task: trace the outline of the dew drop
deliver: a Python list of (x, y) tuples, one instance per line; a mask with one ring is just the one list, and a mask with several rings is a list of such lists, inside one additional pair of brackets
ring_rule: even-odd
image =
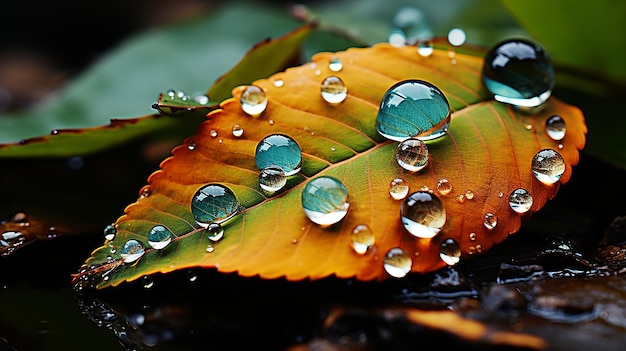
[(492, 48), (486, 55), (482, 70), (482, 79), (485, 86), (494, 96), (497, 101), (520, 107), (535, 107), (544, 103), (550, 96), (555, 85), (553, 67), (548, 56), (539, 45), (523, 39), (510, 39), (501, 42)]
[(117, 230), (114, 224), (108, 224), (104, 229), (104, 236), (105, 240), (110, 241), (114, 239), (116, 235), (117, 231)]
[(218, 136), (218, 132), (217, 131), (213, 129), (213, 130), (210, 131), (210, 136), (214, 138)]
[(284, 81), (281, 79), (276, 79), (275, 81), (274, 79), (273, 85), (276, 87), (283, 87), (284, 85)]
[(405, 199), (408, 194), (409, 190), (409, 186), (407, 182), (402, 178), (394, 178), (390, 183), (389, 193), (392, 198), (396, 200), (400, 200)]
[(509, 197), (509, 204), (512, 209), (516, 212), (521, 214), (525, 213), (530, 210), (533, 202), (533, 199), (531, 195), (527, 190), (522, 188), (518, 188), (511, 193)]
[(472, 190), (467, 190), (465, 193), (465, 198), (468, 200), (472, 200), (474, 198), (474, 194)]
[(368, 225), (364, 224), (358, 224), (352, 231), (351, 236), (352, 248), (359, 254), (364, 254), (374, 245), (375, 241), (375, 237), (371, 229)]
[(154, 286), (154, 280), (151, 276), (147, 276), (147, 275), (142, 277), (142, 285), (144, 289), (148, 290), (153, 288)]
[(195, 141), (191, 140), (189, 140), (187, 146), (188, 150), (192, 151), (195, 150), (196, 146), (196, 145)]
[(240, 98), (241, 106), (242, 110), (249, 115), (255, 117), (261, 114), (266, 108), (268, 103), (268, 99), (266, 94), (262, 88), (255, 85), (251, 85), (246, 87), (242, 93)]
[(120, 255), (122, 259), (123, 259), (125, 263), (131, 263), (137, 260), (145, 254), (145, 250), (142, 244), (136, 240), (130, 239), (125, 243), (120, 250)]
[(391, 276), (397, 278), (402, 278), (406, 276), (411, 270), (412, 264), (412, 258), (407, 252), (400, 248), (391, 248), (386, 254), (383, 260), (383, 266), (386, 272)]
[(347, 213), (349, 206), (347, 189), (338, 179), (328, 176), (319, 176), (309, 181), (305, 186), (302, 192), (301, 199), (303, 209), (308, 218), (312, 221), (323, 226), (328, 226), (336, 223), (343, 219)]
[(262, 139), (258, 144), (256, 148), (255, 157), (256, 165), (260, 171), (269, 167), (277, 167), (281, 168), (286, 176), (290, 176), (300, 172), (302, 160), (302, 155), (300, 147), (294, 139), (284, 134), (272, 134)]
[(330, 76), (325, 78), (321, 84), (321, 95), (324, 100), (329, 103), (333, 104), (337, 104), (342, 102), (346, 99), (347, 95), (347, 88), (342, 79), (336, 76)]
[(547, 185), (551, 185), (557, 182), (561, 177), (565, 170), (565, 162), (562, 156), (557, 151), (550, 149), (542, 149), (532, 158), (532, 170), (535, 177), (541, 182)]
[(235, 124), (232, 129), (232, 135), (238, 138), (242, 136), (244, 132), (244, 130), (239, 124)]
[(282, 190), (286, 184), (287, 180), (284, 171), (280, 167), (276, 166), (270, 166), (265, 168), (260, 172), (259, 177), (259, 184), (262, 189), (268, 192), (272, 193)]
[(237, 200), (235, 194), (227, 187), (220, 184), (212, 183), (204, 186), (197, 190), (192, 199), (191, 206), (192, 213), (198, 225), (206, 229), (212, 223), (222, 223), (235, 216), (240, 211), (240, 205)]
[(423, 40), (425, 41), (419, 41), (417, 45), (417, 50), (419, 55), (423, 57), (429, 57), (433, 54), (434, 50), (433, 44), (432, 41), (428, 40)]
[(334, 72), (339, 72), (343, 69), (343, 65), (341, 60), (340, 59), (336, 57), (332, 57), (329, 62), (329, 69)]
[(212, 241), (216, 242), (222, 239), (224, 235), (225, 231), (223, 227), (218, 223), (210, 223), (207, 228), (207, 231), (206, 231), (208, 239)]
[(469, 240), (472, 241), (476, 241), (477, 237), (477, 234), (473, 232), (469, 234)]
[(149, 231), (148, 236), (148, 244), (153, 248), (159, 250), (165, 248), (171, 241), (174, 235), (171, 231), (162, 225), (156, 225)]
[(442, 242), (440, 248), (440, 257), (446, 264), (451, 266), (457, 264), (460, 260), (461, 256), (461, 252), (459, 244), (453, 239), (449, 238)]
[(437, 183), (436, 187), (437, 191), (440, 195), (444, 195), (444, 196), (448, 194), (452, 191), (452, 186), (448, 179), (442, 178)]
[(486, 229), (490, 230), (494, 229), (497, 225), (497, 216), (494, 214), (489, 212), (485, 214), (483, 224)]
[(429, 158), (428, 148), (423, 141), (415, 138), (410, 138), (401, 142), (398, 146), (396, 154), (396, 158), (397, 162), (402, 168), (411, 172), (416, 172), (422, 170), (428, 164)]
[(389, 34), (388, 39), (389, 44), (394, 47), (404, 47), (407, 41), (406, 34), (401, 29), (397, 28), (392, 28)]
[(449, 103), (442, 91), (432, 84), (422, 80), (403, 80), (392, 86), (384, 95), (376, 119), (376, 129), (385, 138), (400, 142), (412, 137), (424, 140), (436, 139), (445, 135), (449, 125), (451, 116)]
[(207, 253), (211, 253), (215, 251), (215, 247), (212, 245), (207, 245), (206, 250)]
[(554, 115), (546, 120), (546, 131), (549, 137), (555, 141), (559, 141), (563, 139), (566, 133), (566, 124), (563, 118), (558, 115)]
[(448, 33), (448, 41), (451, 45), (456, 46), (460, 46), (464, 44), (466, 40), (466, 35), (465, 31), (459, 28), (452, 28)]
[(446, 222), (446, 212), (442, 202), (439, 198), (430, 192), (418, 191), (408, 196), (400, 206), (401, 218), (402, 223), (409, 233), (419, 238), (431, 238), (438, 234), (440, 230)]

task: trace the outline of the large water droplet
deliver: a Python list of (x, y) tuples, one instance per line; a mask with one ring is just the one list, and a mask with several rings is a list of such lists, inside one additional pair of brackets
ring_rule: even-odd
[(136, 240), (130, 239), (124, 244), (120, 250), (120, 255), (122, 259), (123, 259), (125, 263), (131, 263), (137, 260), (145, 254), (145, 250), (142, 244)]
[(485, 228), (489, 230), (490, 230), (494, 229), (497, 225), (497, 216), (494, 214), (489, 212), (485, 214), (483, 223)]
[(535, 177), (541, 182), (548, 185), (551, 185), (557, 182), (561, 177), (565, 170), (565, 162), (562, 156), (557, 151), (550, 149), (542, 149), (532, 158), (532, 170)]
[(383, 265), (386, 272), (391, 276), (397, 278), (402, 278), (406, 276), (411, 270), (412, 264), (412, 258), (407, 252), (400, 248), (391, 248), (386, 254), (383, 260)]
[(566, 133), (566, 124), (563, 118), (558, 115), (554, 115), (546, 120), (546, 131), (549, 137), (555, 141), (559, 141), (563, 139)]
[(402, 178), (394, 178), (390, 183), (390, 187), (389, 192), (391, 197), (396, 200), (401, 200), (405, 198), (408, 194), (409, 190), (409, 186), (407, 182)]
[(440, 230), (446, 222), (446, 212), (442, 202), (437, 196), (425, 191), (419, 191), (413, 193), (407, 197), (401, 205), (400, 210), (402, 223), (408, 232), (419, 238), (431, 238), (438, 234)]
[(518, 188), (511, 193), (509, 197), (509, 204), (512, 209), (516, 212), (521, 214), (525, 213), (530, 210), (533, 202), (533, 199), (531, 195), (527, 190), (522, 188)]
[(321, 84), (321, 95), (324, 100), (329, 103), (333, 104), (337, 104), (342, 102), (346, 99), (347, 95), (347, 88), (342, 79), (336, 76), (330, 76), (325, 78)]
[(246, 87), (242, 93), (240, 98), (241, 106), (242, 110), (249, 115), (254, 117), (260, 115), (266, 108), (268, 103), (268, 99), (266, 93), (262, 88), (255, 85), (251, 85)]
[(428, 148), (424, 142), (415, 138), (409, 138), (400, 143), (398, 146), (396, 154), (396, 160), (401, 167), (409, 171), (414, 172), (420, 171), (422, 169), (428, 164), (429, 159)]
[(338, 179), (328, 176), (319, 176), (309, 181), (304, 187), (301, 198), (302, 205), (305, 213), (310, 220), (320, 225), (325, 226), (335, 224), (345, 217), (349, 208), (348, 197), (348, 192), (346, 188)]
[(351, 240), (353, 249), (359, 254), (364, 254), (374, 245), (375, 241), (375, 237), (371, 229), (368, 225), (364, 224), (359, 225), (355, 226), (351, 234)]
[(446, 134), (450, 121), (451, 116), (449, 103), (442, 91), (431, 83), (421, 80), (404, 80), (393, 85), (384, 95), (376, 119), (376, 128), (383, 137), (400, 142), (409, 138), (414, 137), (423, 140), (429, 140), (438, 138)]
[(240, 211), (240, 205), (237, 200), (235, 194), (226, 186), (219, 184), (212, 183), (204, 186), (197, 190), (192, 199), (191, 207), (192, 213), (196, 221), (201, 227), (206, 228), (212, 223), (222, 223), (235, 216)]
[(114, 239), (116, 235), (117, 231), (115, 224), (108, 224), (104, 229), (104, 236), (105, 240), (110, 241)]
[(286, 176), (290, 176), (299, 172), (301, 168), (302, 156), (301, 150), (295, 139), (283, 134), (272, 134), (262, 139), (258, 144), (256, 148), (255, 157), (256, 165), (260, 171), (269, 167), (277, 167), (281, 168)]
[(155, 249), (160, 250), (167, 246), (171, 241), (174, 235), (171, 231), (162, 225), (156, 225), (149, 231), (148, 236), (148, 244)]
[(280, 190), (286, 185), (287, 179), (284, 172), (280, 167), (274, 166), (264, 168), (259, 175), (259, 184), (262, 189), (268, 192), (272, 193), (276, 192)]
[(449, 238), (442, 242), (440, 248), (440, 258), (448, 265), (453, 265), (457, 264), (460, 260), (461, 256), (461, 252), (459, 244), (453, 239)]
[(482, 71), (482, 79), (487, 89), (494, 94), (494, 98), (498, 101), (521, 107), (536, 107), (545, 102), (550, 96), (554, 87), (554, 72), (549, 57), (539, 45), (523, 39), (510, 39), (499, 43), (486, 54)]

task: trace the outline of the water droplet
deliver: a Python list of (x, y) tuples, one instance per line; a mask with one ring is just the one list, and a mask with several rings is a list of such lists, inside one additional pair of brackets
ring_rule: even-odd
[(433, 84), (420, 80), (404, 80), (393, 85), (384, 95), (376, 119), (376, 128), (383, 137), (400, 142), (406, 139), (413, 137), (423, 140), (435, 139), (445, 135), (449, 126), (451, 115), (448, 101), (444, 94)]
[(235, 216), (240, 211), (240, 205), (237, 200), (235, 194), (226, 186), (219, 184), (212, 183), (204, 186), (197, 190), (192, 199), (191, 207), (192, 213), (198, 225), (206, 229), (212, 223), (222, 223)]
[(406, 35), (401, 29), (397, 28), (392, 28), (390, 32), (388, 37), (388, 41), (391, 46), (398, 47), (403, 47), (406, 43), (407, 40)]
[(210, 223), (207, 228), (207, 238), (215, 242), (220, 240), (223, 238), (225, 231), (223, 227), (218, 223)]
[(271, 125), (274, 125), (274, 120), (271, 119), (267, 122)]
[(283, 87), (284, 85), (284, 81), (281, 79), (276, 79), (275, 81), (274, 79), (273, 85), (276, 87)]
[(255, 117), (259, 115), (266, 109), (268, 102), (267, 96), (262, 88), (254, 85), (250, 85), (245, 88), (241, 95), (240, 99), (242, 110), (249, 115)]
[(148, 290), (154, 287), (154, 280), (151, 276), (147, 276), (147, 275), (142, 277), (142, 284), (144, 289)]
[(549, 137), (555, 141), (559, 141), (563, 139), (566, 133), (566, 124), (563, 118), (558, 115), (554, 115), (546, 120), (546, 131)]
[(343, 65), (341, 60), (340, 59), (336, 57), (332, 57), (329, 62), (329, 69), (334, 72), (339, 72), (343, 69)]
[(215, 247), (212, 245), (207, 245), (206, 250), (207, 253), (211, 253), (215, 251)]
[(328, 176), (319, 176), (309, 181), (305, 186), (302, 192), (301, 201), (305, 213), (310, 220), (320, 225), (325, 226), (335, 224), (345, 217), (348, 211), (349, 206), (348, 199), (348, 192), (346, 188), (338, 179)]
[(198, 277), (198, 275), (196, 271), (192, 270), (188, 270), (186, 274), (187, 276), (188, 281), (192, 283), (197, 281)]
[(466, 40), (466, 32), (459, 28), (454, 28), (449, 31), (448, 36), (448, 41), (451, 45), (456, 46), (460, 46), (464, 44)]
[(469, 240), (472, 241), (476, 241), (477, 237), (477, 234), (473, 232), (469, 234)]
[(395, 178), (390, 182), (390, 186), (389, 193), (392, 198), (396, 200), (401, 200), (405, 198), (408, 194), (409, 190), (409, 186), (408, 184), (404, 179), (400, 178)]
[(125, 263), (131, 263), (137, 260), (145, 254), (145, 250), (142, 244), (136, 240), (130, 239), (124, 244), (120, 250), (120, 255), (122, 259), (123, 259)]
[(530, 210), (533, 202), (533, 199), (531, 195), (527, 190), (522, 188), (518, 188), (511, 193), (509, 197), (509, 204), (512, 209), (516, 212), (521, 214), (525, 213)]
[(152, 192), (151, 187), (150, 185), (145, 185), (147, 186), (142, 187), (139, 192), (139, 198), (140, 200), (146, 198), (150, 196)]
[(474, 194), (472, 190), (467, 190), (465, 193), (465, 198), (468, 200), (472, 200), (474, 198)]
[(206, 105), (210, 102), (209, 97), (203, 94), (199, 93), (195, 95), (194, 94), (193, 98), (195, 101), (202, 105)]
[(288, 136), (283, 134), (272, 134), (262, 139), (258, 144), (256, 148), (255, 157), (256, 164), (259, 170), (262, 170), (269, 167), (278, 167), (282, 169), (287, 177), (299, 172), (301, 168), (302, 156), (301, 149), (295, 140)]
[(419, 191), (413, 193), (407, 197), (401, 205), (400, 210), (402, 223), (409, 233), (419, 238), (431, 238), (438, 234), (440, 230), (446, 222), (446, 212), (442, 202), (436, 195), (423, 191)]
[(265, 168), (260, 172), (259, 177), (259, 184), (262, 189), (268, 192), (272, 193), (276, 192), (280, 190), (286, 185), (287, 179), (284, 172), (280, 167), (274, 166), (270, 166)]
[(437, 191), (440, 195), (444, 195), (444, 196), (448, 194), (452, 191), (452, 186), (448, 179), (442, 178), (437, 183), (436, 187)]
[(383, 266), (386, 272), (391, 276), (397, 278), (402, 278), (406, 276), (411, 270), (412, 264), (412, 258), (407, 252), (400, 248), (391, 248), (386, 254), (383, 260)]
[(244, 132), (243, 128), (238, 124), (235, 124), (232, 129), (232, 132), (233, 136), (237, 137), (237, 138), (242, 136)]
[(392, 20), (392, 25), (394, 29), (402, 35), (403, 39), (402, 43), (407, 43), (411, 45), (418, 40), (428, 39), (432, 39), (433, 35), (433, 32), (429, 24), (425, 15), (421, 10), (414, 6), (403, 6), (398, 9)]
[(174, 235), (171, 231), (162, 225), (156, 225), (149, 231), (148, 236), (148, 244), (155, 249), (160, 250), (167, 246), (171, 241)]
[(117, 230), (114, 224), (108, 224), (104, 229), (104, 236), (105, 240), (110, 241), (114, 239), (116, 235), (117, 231)]
[(336, 76), (330, 76), (325, 78), (321, 84), (321, 95), (324, 100), (329, 103), (333, 104), (337, 104), (342, 102), (346, 99), (347, 95), (347, 88), (344, 83), (342, 79)]
[(460, 260), (461, 256), (461, 252), (459, 244), (453, 239), (449, 238), (442, 242), (440, 248), (440, 257), (446, 264), (451, 266), (457, 264)]
[(542, 149), (533, 157), (532, 164), (532, 170), (535, 177), (541, 182), (547, 185), (551, 185), (557, 182), (561, 177), (565, 170), (565, 162), (562, 156), (557, 151), (550, 149)]
[(521, 107), (536, 107), (545, 102), (550, 96), (554, 87), (554, 72), (549, 57), (539, 45), (523, 39), (510, 39), (499, 43), (486, 54), (482, 71), (482, 79), (487, 89), (494, 94), (494, 98), (498, 101)]
[(217, 131), (213, 129), (213, 130), (210, 131), (210, 136), (214, 138), (218, 136), (218, 132)]
[(424, 41), (419, 41), (417, 44), (417, 50), (419, 55), (423, 57), (429, 57), (433, 54), (434, 50), (433, 44), (432, 41), (428, 40), (422, 40)]
[(424, 142), (415, 138), (410, 138), (401, 142), (398, 146), (396, 154), (396, 160), (401, 167), (411, 172), (416, 172), (422, 170), (428, 163), (429, 159), (428, 148)]
[(355, 226), (351, 234), (352, 244), (353, 249), (359, 254), (364, 254), (374, 245), (375, 241), (375, 237), (371, 229), (368, 225), (364, 224), (360, 224)]
[(494, 229), (497, 225), (497, 216), (494, 214), (489, 212), (485, 214), (483, 224), (486, 229), (490, 230)]
[(189, 140), (187, 145), (188, 149), (188, 150), (193, 151), (194, 149), (195, 151), (196, 145), (195, 141), (191, 140)]

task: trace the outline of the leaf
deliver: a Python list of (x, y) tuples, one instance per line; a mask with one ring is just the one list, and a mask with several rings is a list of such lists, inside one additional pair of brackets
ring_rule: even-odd
[[(93, 252), (84, 269), (73, 277), (75, 282), (94, 279), (99, 288), (134, 280), (144, 275), (196, 266), (216, 268), (220, 271), (265, 278), (285, 277), (289, 280), (318, 279), (332, 275), (342, 278), (354, 277), (365, 281), (389, 278), (383, 267), (383, 258), (391, 248), (400, 247), (412, 255), (412, 272), (421, 273), (437, 270), (445, 266), (439, 255), (441, 243), (452, 237), (461, 246), (463, 260), (486, 251), (519, 229), (522, 221), (545, 205), (570, 178), (584, 144), (587, 131), (581, 111), (552, 97), (536, 114), (526, 114), (491, 99), (480, 80), (482, 58), (458, 53), (451, 60), (449, 51), (437, 49), (431, 57), (420, 57), (413, 47), (396, 48), (382, 42), (370, 48), (356, 48), (337, 53), (320, 53), (309, 63), (255, 82), (266, 90), (270, 103), (261, 116), (254, 118), (243, 113), (238, 99), (244, 87), (234, 89), (232, 99), (225, 100), (219, 109), (210, 113), (195, 135), (173, 150), (173, 154), (147, 179), (150, 195), (130, 205), (116, 223), (117, 236)], [(431, 82), (445, 92), (453, 112), (448, 136), (428, 143), (430, 164), (419, 173), (404, 172), (395, 161), (396, 142), (385, 140), (376, 131), (375, 120), (379, 104), (386, 90), (400, 80), (416, 77)], [(446, 177), (452, 185), (452, 193), (440, 197), (448, 214), (446, 224), (433, 239), (418, 239), (406, 232), (400, 221), (399, 202), (389, 197), (389, 181), (400, 176), (409, 182), (412, 191), (435, 188), (438, 181)], [(303, 153), (302, 171), (290, 179), (286, 190), (276, 196), (266, 196), (259, 187), (254, 155), (257, 142), (267, 135), (278, 132), (288, 134), (299, 143)], [(213, 244), (191, 214), (190, 202), (197, 189), (210, 182), (222, 183), (232, 189), (245, 210), (225, 225), (225, 236)], [(311, 178), (321, 174), (341, 179), (349, 191), (350, 210), (340, 223), (324, 228), (312, 223), (305, 215), (300, 205), (302, 188)], [(555, 185), (547, 186), (535, 179), (531, 171), (531, 159), (542, 148), (558, 149), (566, 163), (565, 173)], [(338, 73), (348, 86), (348, 98), (338, 106), (325, 103), (320, 96), (320, 82), (329, 74), (328, 63), (333, 55), (343, 61), (343, 70)], [(352, 251), (350, 232), (358, 224), (367, 224), (376, 236), (376, 245), (363, 256)], [(520, 186), (530, 191), (534, 200), (531, 211), (521, 216), (509, 208), (507, 195)], [(162, 224), (177, 236), (164, 250), (148, 249), (146, 234), (157, 224)], [(567, 134), (560, 145), (545, 134), (545, 120), (557, 113), (567, 122)], [(144, 255), (136, 262), (125, 264), (119, 255), (120, 248), (128, 239), (137, 239), (147, 248)], [(497, 215), (498, 225), (488, 231), (483, 224), (487, 212)], [(239, 138), (231, 135), (234, 124), (242, 126), (245, 133)], [(276, 88), (274, 82), (280, 79), (285, 85)], [(191, 151), (188, 145), (192, 140), (195, 146)], [(214, 251), (206, 252), (210, 244)]]

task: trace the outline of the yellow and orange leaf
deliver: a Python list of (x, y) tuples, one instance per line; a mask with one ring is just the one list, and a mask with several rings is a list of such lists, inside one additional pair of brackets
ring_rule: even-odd
[[(580, 109), (552, 97), (541, 110), (529, 114), (493, 100), (481, 83), (482, 58), (458, 53), (452, 59), (446, 49), (436, 49), (430, 58), (419, 56), (414, 47), (397, 48), (382, 42), (370, 48), (354, 48), (340, 53), (319, 53), (308, 63), (254, 82), (266, 91), (269, 101), (267, 108), (259, 117), (250, 117), (241, 110), (239, 100), (243, 87), (233, 89), (233, 98), (225, 100), (218, 109), (209, 113), (195, 135), (173, 150), (173, 155), (161, 164), (161, 168), (149, 177), (144, 196), (128, 207), (116, 223), (117, 236), (93, 252), (85, 267), (75, 278), (95, 276), (97, 287), (114, 286), (149, 274), (191, 267), (213, 267), (220, 271), (265, 278), (284, 277), (289, 280), (318, 279), (332, 275), (343, 278), (353, 277), (360, 280), (383, 280), (389, 277), (383, 266), (383, 258), (390, 249), (400, 247), (412, 255), (412, 273), (432, 272), (445, 266), (439, 255), (441, 243), (450, 237), (459, 243), (464, 260), (480, 254), (519, 230), (522, 221), (545, 205), (570, 178), (588, 132)], [(428, 143), (430, 162), (426, 168), (416, 173), (405, 172), (395, 161), (397, 143), (381, 137), (375, 128), (375, 119), (383, 95), (389, 87), (404, 79), (421, 79), (432, 83), (442, 90), (450, 102), (452, 117), (447, 136)], [(439, 195), (447, 211), (447, 220), (440, 233), (431, 239), (419, 239), (407, 233), (400, 221), (400, 202), (389, 196), (389, 182), (400, 176), (410, 184), (411, 192), (423, 189), (435, 190), (439, 180), (447, 178), (453, 189), (448, 195)], [(270, 197), (260, 189), (254, 155), (257, 142), (271, 133), (284, 133), (295, 139), (303, 151), (302, 171), (290, 179), (285, 191)], [(210, 182), (222, 183), (232, 189), (245, 209), (225, 226), (225, 237), (216, 243), (211, 242), (192, 216), (190, 202), (197, 189)], [(350, 209), (343, 221), (329, 227), (320, 227), (307, 218), (301, 207), (301, 191), (308, 180), (320, 175), (329, 175), (341, 180), (348, 189)], [(565, 172), (555, 185), (546, 185), (536, 180), (531, 171), (531, 160), (538, 151), (545, 148), (557, 149), (566, 162)], [(340, 75), (349, 90), (346, 100), (338, 105), (327, 104), (320, 96), (320, 82), (329, 75)], [(376, 238), (375, 246), (362, 256), (351, 248), (351, 231), (358, 224), (368, 224)], [(147, 234), (156, 223), (168, 227), (177, 237), (163, 250), (148, 249)], [(523, 216), (515, 212), (508, 205), (508, 195), (517, 187), (529, 190), (534, 200), (531, 210)], [(147, 249), (138, 262), (124, 264), (119, 256), (119, 249), (129, 238), (141, 241)], [(559, 142), (548, 137), (545, 130), (546, 119), (558, 114), (566, 121), (567, 135)], [(498, 225), (490, 231), (483, 226), (485, 213), (494, 213), (498, 219)], [(343, 61), (343, 69), (337, 73), (329, 70), (328, 65), (333, 56)], [(241, 137), (233, 136), (232, 129), (236, 123), (245, 130)], [(277, 80), (283, 80), (283, 86), (274, 85)]]

